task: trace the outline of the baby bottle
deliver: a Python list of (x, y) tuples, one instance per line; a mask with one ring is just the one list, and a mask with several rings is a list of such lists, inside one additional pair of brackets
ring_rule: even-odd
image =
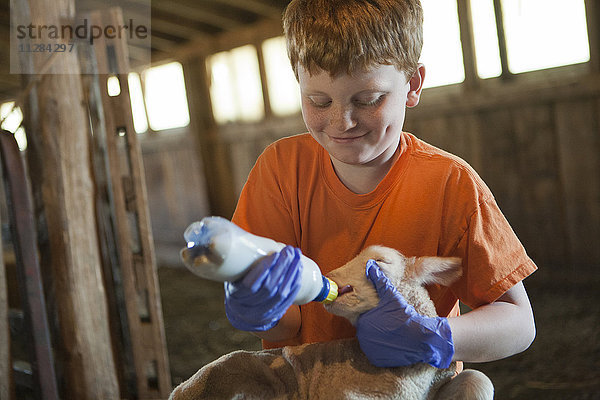
[[(255, 262), (271, 253), (281, 250), (285, 245), (270, 239), (251, 234), (228, 220), (220, 217), (212, 216), (190, 224), (185, 231), (184, 236), (188, 246), (182, 249), (180, 253), (182, 259), (187, 268), (196, 275), (206, 279), (223, 282), (227, 281), (232, 282), (241, 278)], [(335, 282), (324, 276), (315, 262), (302, 254), (301, 261), (303, 266), (301, 276), (301, 287), (293, 303), (299, 305), (315, 301), (327, 304), (333, 302), (338, 294), (338, 288)]]

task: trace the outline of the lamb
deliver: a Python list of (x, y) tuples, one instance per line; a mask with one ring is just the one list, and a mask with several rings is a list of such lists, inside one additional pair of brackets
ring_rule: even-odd
[[(398, 399), (493, 399), (493, 386), (489, 378), (479, 371), (465, 370), (456, 376), (456, 363), (452, 363), (448, 369), (438, 369), (427, 364), (416, 364), (408, 367), (382, 368), (373, 366), (362, 352), (356, 338), (320, 343), (314, 343), (253, 352), (247, 351), (236, 351), (225, 355), (205, 366), (171, 393), (171, 400), (215, 399)], [(381, 269), (409, 302), (422, 314), (435, 317), (435, 308), (424, 286), (433, 283), (448, 285), (455, 281), (462, 273), (460, 259), (433, 257), (408, 258), (393, 249), (380, 246), (370, 246), (345, 265), (327, 275), (340, 286), (340, 295), (332, 304), (325, 306), (329, 312), (346, 318), (355, 325), (359, 315), (378, 305), (378, 297), (373, 285), (365, 276), (365, 264), (370, 259), (376, 260)]]

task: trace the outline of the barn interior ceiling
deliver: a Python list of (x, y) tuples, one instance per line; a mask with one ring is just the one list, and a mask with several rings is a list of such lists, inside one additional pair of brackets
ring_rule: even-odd
[[(123, 8), (134, 10), (150, 2), (152, 62), (176, 56), (182, 51), (187, 51), (194, 46), (204, 42), (209, 43), (218, 37), (229, 34), (233, 35), (247, 27), (266, 21), (278, 21), (289, 0), (92, 0), (105, 5), (109, 3), (117, 4)], [(10, 55), (11, 49), (9, 32), (10, 26), (10, 0), (0, 0), (0, 44), (1, 48), (0, 67), (0, 101), (14, 97), (21, 87), (21, 80), (10, 74)], [(134, 67), (137, 61), (132, 57), (131, 62)], [(79, 0), (75, 0), (76, 7)]]

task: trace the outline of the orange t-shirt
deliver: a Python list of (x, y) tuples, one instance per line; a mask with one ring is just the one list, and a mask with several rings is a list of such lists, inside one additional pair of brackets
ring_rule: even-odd
[[(498, 207), (490, 190), (472, 168), (461, 159), (432, 146), (405, 132), (401, 138), (401, 155), (385, 177), (371, 193), (355, 195), (337, 177), (328, 154), (308, 133), (281, 139), (267, 147), (254, 166), (242, 191), (233, 219), (241, 227), (255, 234), (297, 247), (319, 265), (324, 274), (345, 264), (367, 246), (377, 244), (394, 248), (407, 256), (455, 256), (463, 259), (463, 276), (449, 288), (433, 284), (428, 289), (440, 316), (455, 316), (459, 314), (458, 300), (473, 308), (492, 302), (537, 269)], [(300, 306), (302, 323), (298, 337), (282, 342), (262, 341), (265, 348), (324, 341), (355, 336), (355, 330), (347, 320), (330, 314), (318, 302)]]

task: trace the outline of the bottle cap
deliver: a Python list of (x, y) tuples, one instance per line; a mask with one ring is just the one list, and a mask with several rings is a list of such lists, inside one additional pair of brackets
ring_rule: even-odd
[(323, 282), (323, 287), (321, 291), (317, 297), (312, 301), (318, 301), (324, 304), (328, 304), (333, 302), (337, 298), (338, 294), (338, 287), (336, 283), (327, 277), (323, 276), (322, 278)]

